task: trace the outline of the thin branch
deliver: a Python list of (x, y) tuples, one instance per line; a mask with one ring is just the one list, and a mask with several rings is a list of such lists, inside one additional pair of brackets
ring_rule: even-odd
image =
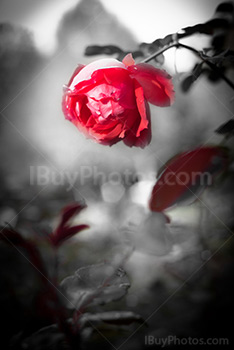
[(179, 44), (177, 43), (173, 43), (169, 45), (168, 45), (152, 54), (148, 57), (141, 61), (140, 63), (146, 63), (157, 57), (162, 54), (169, 49), (173, 47), (175, 47)]
[(148, 57), (141, 61), (141, 63), (146, 63), (157, 57), (166, 51), (174, 47), (179, 48), (183, 48), (188, 50), (192, 52), (198, 57), (205, 63), (213, 70), (218, 73), (221, 78), (234, 90), (234, 84), (230, 79), (226, 77), (223, 73), (216, 65), (209, 61), (204, 58), (199, 51), (192, 47), (178, 42), (175, 42), (159, 50), (152, 54)]
[(193, 52), (197, 56), (213, 70), (218, 73), (221, 78), (234, 90), (234, 83), (226, 77), (220, 69), (216, 65), (202, 57), (201, 53), (192, 47), (189, 46), (184, 44), (178, 43), (178, 47), (184, 48)]

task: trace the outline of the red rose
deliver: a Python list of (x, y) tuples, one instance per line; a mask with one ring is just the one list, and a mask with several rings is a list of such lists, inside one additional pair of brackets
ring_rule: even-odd
[(170, 77), (165, 71), (162, 71), (148, 64), (136, 64), (132, 58), (131, 53), (124, 58), (123, 62), (113, 59), (104, 59), (98, 60), (86, 66), (80, 64), (76, 69), (65, 90), (62, 106), (65, 117), (78, 127), (77, 128), (89, 138), (93, 139), (97, 142), (106, 145), (111, 145), (122, 140), (129, 146), (138, 146), (144, 148), (150, 141), (151, 137), (150, 114), (148, 102), (158, 106), (169, 106), (174, 98), (173, 86)]

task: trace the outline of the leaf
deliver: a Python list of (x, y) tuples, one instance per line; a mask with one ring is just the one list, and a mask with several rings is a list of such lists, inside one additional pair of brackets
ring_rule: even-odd
[(208, 146), (206, 147), (200, 147), (191, 151), (179, 154), (168, 161), (161, 173), (153, 189), (149, 205), (152, 211), (160, 212), (179, 203), (186, 204), (194, 202), (199, 194), (206, 186), (211, 185), (214, 177), (227, 168), (228, 162), (228, 156), (226, 150), (223, 148), (215, 146)]
[(162, 54), (154, 58), (155, 62), (159, 64), (159, 65), (163, 65), (165, 61), (165, 56)]
[(192, 26), (186, 27), (182, 29), (187, 36), (190, 35), (197, 33), (203, 34), (212, 35), (214, 34), (215, 30), (220, 29), (225, 29), (229, 28), (229, 22), (227, 19), (221, 18), (214, 18), (202, 24), (198, 24), (194, 26)]
[(219, 72), (213, 71), (215, 70), (209, 70), (211, 71), (207, 72), (208, 80), (214, 83), (218, 82), (221, 78), (220, 79), (220, 75)]
[(216, 129), (215, 132), (222, 135), (229, 135), (227, 134), (231, 135), (229, 136), (234, 135), (234, 119), (230, 119), (229, 121), (223, 124)]
[(72, 307), (78, 309), (86, 307), (87, 305), (92, 306), (107, 303), (122, 298), (126, 294), (130, 284), (125, 272), (122, 268), (117, 268), (107, 263), (101, 263), (96, 265), (92, 265), (78, 269), (75, 274), (64, 279), (61, 283), (61, 287), (66, 296), (69, 301), (68, 307), (74, 306)]
[(22, 348), (29, 349), (36, 349), (40, 350), (41, 349), (45, 350), (54, 349), (67, 349), (67, 346), (65, 341), (66, 339), (64, 334), (59, 330), (58, 326), (54, 324), (43, 328), (36, 332), (30, 335), (29, 337), (22, 341)]
[(69, 222), (72, 218), (74, 215), (78, 215), (82, 210), (86, 208), (86, 206), (82, 204), (78, 203), (73, 203), (64, 208), (61, 213), (61, 217), (60, 222), (58, 226), (55, 230), (49, 237), (53, 245), (56, 247), (60, 246), (64, 241), (83, 230), (89, 228), (89, 226), (87, 225), (81, 224), (83, 225), (70, 226)]
[(225, 50), (216, 55), (212, 56), (207, 56), (206, 54), (202, 53), (201, 54), (202, 59), (206, 60), (207, 61), (211, 62), (215, 64), (221, 65), (222, 63), (227, 61), (228, 62), (233, 62), (234, 60), (234, 51), (228, 49), (226, 50)]
[(195, 65), (193, 69), (193, 70), (190, 75), (189, 75), (182, 81), (181, 86), (183, 92), (188, 92), (192, 85), (198, 78), (201, 74), (202, 72), (202, 68), (203, 62), (200, 63)]
[(78, 215), (82, 210), (86, 208), (86, 205), (85, 205), (78, 203), (74, 203), (69, 205), (64, 208), (63, 209), (61, 213), (61, 220), (60, 224), (61, 226), (65, 226), (68, 222), (74, 215)]
[(87, 56), (99, 55), (101, 54), (112, 55), (116, 53), (122, 53), (123, 51), (122, 49), (114, 45), (109, 45), (101, 46), (97, 45), (94, 45), (86, 47), (85, 52), (84, 54)]
[(229, 2), (226, 2), (219, 4), (217, 7), (215, 12), (217, 13), (218, 12), (223, 12), (224, 14), (228, 12), (231, 13), (234, 11), (234, 8), (233, 3)]
[(161, 39), (159, 39), (155, 41), (154, 42), (154, 43), (158, 41), (160, 43), (161, 47), (167, 46), (168, 45), (174, 41), (174, 34), (170, 34)]
[[(154, 42), (150, 43), (141, 43), (139, 46), (142, 51), (143, 52), (145, 57), (154, 53), (173, 42), (175, 34), (171, 34), (169, 35), (168, 35), (164, 38), (160, 39), (156, 39)], [(158, 56), (153, 59), (159, 64), (162, 65), (164, 62), (165, 58), (163, 54), (162, 54)]]
[(141, 316), (140, 315), (130, 311), (112, 311), (108, 312), (105, 312), (93, 314), (89, 313), (86, 313), (81, 316), (79, 320), (79, 324), (80, 324), (82, 328), (91, 325), (97, 327), (100, 323), (104, 323), (121, 326), (128, 325), (135, 323), (145, 324), (145, 322)]
[(223, 49), (225, 45), (226, 39), (226, 35), (225, 35), (226, 33), (224, 31), (220, 33), (219, 32), (213, 36), (211, 43), (215, 51), (219, 51)]
[(127, 228), (126, 227), (125, 233), (126, 237), (130, 239), (134, 245), (136, 251), (144, 254), (156, 256), (164, 256), (170, 253), (172, 249), (173, 244), (167, 224), (168, 222), (168, 217), (161, 212), (151, 212), (141, 222), (136, 225), (133, 224)]
[(181, 88), (183, 92), (188, 92), (190, 89), (195, 80), (194, 79), (193, 75), (190, 75), (188, 76), (183, 80), (181, 84)]

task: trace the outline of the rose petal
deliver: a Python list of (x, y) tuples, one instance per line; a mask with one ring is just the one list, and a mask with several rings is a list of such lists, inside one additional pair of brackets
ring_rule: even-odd
[(133, 129), (135, 124), (139, 126), (140, 116), (138, 111), (136, 107), (135, 110), (133, 110), (125, 111), (123, 121), (121, 118), (119, 121), (123, 126), (121, 134), (120, 133), (120, 138), (124, 138), (129, 132), (133, 134), (134, 136), (134, 132), (131, 130)]
[(137, 106), (141, 117), (141, 121), (140, 123), (137, 131), (136, 134), (137, 137), (140, 136), (141, 131), (147, 128), (149, 121), (149, 116), (148, 114), (150, 113), (149, 109), (147, 110), (146, 106), (146, 102), (144, 97), (144, 93), (143, 89), (137, 81), (135, 81), (135, 93)]
[(115, 120), (113, 121), (109, 121), (108, 123), (104, 124), (104, 123), (102, 124), (98, 124), (94, 125), (93, 130), (95, 133), (104, 134), (102, 135), (107, 135), (110, 131), (114, 129), (117, 124), (119, 124), (119, 122)]
[(99, 109), (101, 113), (101, 116), (99, 118), (100, 121), (107, 118), (111, 115), (113, 114), (113, 112), (111, 100), (108, 99), (106, 102), (107, 103), (101, 102), (99, 100)]
[(129, 132), (127, 136), (123, 139), (123, 141), (127, 146), (132, 147), (132, 146), (144, 148), (145, 147), (150, 143), (151, 139), (151, 128), (149, 128), (142, 131), (139, 137), (136, 137), (133, 132)]
[(122, 126), (121, 124), (117, 124), (113, 129), (113, 130), (108, 132), (107, 134), (103, 134), (97, 133), (94, 131), (94, 128), (89, 130), (89, 134), (93, 137), (91, 138), (95, 138), (98, 143), (106, 145), (111, 145), (115, 143), (119, 140), (119, 135), (121, 132)]
[(79, 73), (75, 76), (74, 77), (74, 72), (73, 77), (70, 87), (72, 89), (79, 83), (85, 81), (90, 80), (93, 72), (99, 70), (99, 69), (114, 68), (119, 68), (126, 69), (126, 66), (121, 62), (115, 59), (111, 59), (107, 58), (108, 59), (101, 59), (93, 62), (87, 65), (82, 69), (80, 69)]
[(104, 69), (105, 70), (100, 69), (92, 74), (90, 81), (84, 81), (77, 84), (75, 88), (67, 93), (71, 96), (76, 96), (79, 94), (84, 94), (88, 96), (97, 100), (107, 97), (111, 98), (125, 108), (131, 109), (130, 108), (134, 109), (136, 105), (135, 100), (133, 79), (129, 77), (129, 72), (120, 68), (108, 68)]
[(128, 54), (124, 57), (122, 61), (124, 65), (128, 66), (135, 65), (135, 62), (131, 53)]
[(130, 77), (128, 70), (124, 70), (120, 69), (116, 68), (118, 69), (107, 69), (104, 71), (98, 71), (98, 73), (103, 75), (104, 77), (106, 82), (112, 86), (112, 92), (111, 97), (121, 105), (125, 108), (130, 109), (135, 109), (136, 103), (135, 104), (134, 87), (133, 81)]
[(141, 122), (141, 119), (136, 120), (133, 126), (126, 135), (126, 136), (123, 141), (124, 141), (125, 144), (130, 147), (134, 146), (143, 148), (149, 144), (151, 140), (151, 124), (150, 117), (149, 106), (147, 102), (146, 101), (145, 107), (146, 105), (146, 111), (148, 120), (148, 124), (147, 128), (141, 131), (139, 136), (137, 138), (136, 134), (138, 129)]
[(171, 105), (174, 99), (174, 95), (173, 86), (170, 76), (164, 71), (158, 69), (148, 64), (141, 63), (136, 65), (128, 67), (129, 73), (130, 71), (131, 76), (135, 78), (143, 88), (145, 97), (149, 102), (155, 105), (162, 107)]
[(103, 84), (97, 84), (99, 85), (95, 86), (89, 90), (86, 94), (87, 96), (96, 100), (99, 100), (103, 98), (108, 98), (106, 97), (112, 98), (114, 91), (119, 95), (121, 91), (120, 90), (119, 88), (117, 92), (112, 88), (114, 87), (105, 83), (101, 83)]
[(79, 121), (80, 123), (85, 124), (88, 119), (90, 115), (90, 112), (86, 106), (86, 97), (81, 95), (77, 96), (72, 96), (64, 94), (63, 98), (62, 103), (63, 114), (64, 113), (66, 119), (73, 122)]
[(69, 81), (68, 86), (70, 87), (72, 84), (74, 79), (77, 75), (85, 66), (86, 65), (79, 64), (75, 70), (70, 80)]

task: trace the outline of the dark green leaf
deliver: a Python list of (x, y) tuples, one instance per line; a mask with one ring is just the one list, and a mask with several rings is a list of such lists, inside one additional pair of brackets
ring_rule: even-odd
[(202, 68), (203, 62), (200, 63), (195, 65), (192, 72), (182, 81), (181, 86), (183, 92), (188, 92), (192, 85), (198, 78), (201, 74), (202, 72)]
[[(161, 49), (164, 46), (162, 41), (164, 40), (162, 39), (158, 39), (153, 42), (154, 43), (147, 44), (149, 43), (141, 43), (139, 46), (142, 51), (143, 52), (145, 57), (154, 53)], [(162, 65), (163, 64), (165, 59), (163, 54), (162, 54), (158, 56), (153, 59), (160, 65)]]
[(228, 20), (223, 18), (215, 18), (203, 24), (198, 24), (194, 26), (191, 26), (183, 28), (183, 30), (187, 35), (191, 35), (197, 33), (205, 34), (210, 35), (214, 34), (215, 30), (220, 29), (224, 29), (229, 28), (230, 25)]
[(112, 55), (114, 54), (123, 52), (124, 51), (120, 48), (114, 45), (109, 45), (101, 46), (97, 45), (94, 45), (86, 47), (85, 51), (85, 55), (88, 56), (99, 55), (101, 54)]
[(225, 123), (218, 127), (215, 131), (216, 133), (224, 135), (227, 134), (234, 134), (234, 119), (230, 119), (229, 121)]
[(174, 41), (174, 34), (170, 34), (165, 37), (160, 39), (156, 39), (154, 42), (150, 43), (142, 43), (138, 46), (141, 48), (139, 49), (143, 51), (145, 55), (151, 54), (164, 47), (168, 45)]
[(69, 300), (68, 307), (80, 309), (82, 307), (107, 303), (111, 301), (120, 299), (126, 294), (130, 284), (125, 272), (122, 268), (118, 268), (106, 263), (100, 263), (100, 264), (88, 266), (77, 270), (75, 274), (64, 279), (61, 283), (61, 287), (67, 298)]
[(165, 58), (163, 54), (160, 55), (154, 58), (156, 59), (154, 59), (159, 65), (163, 65), (165, 60)]
[(193, 75), (190, 75), (188, 76), (183, 80), (181, 84), (181, 88), (183, 92), (188, 92), (192, 85), (194, 81), (194, 79)]
[(221, 51), (219, 54), (212, 56), (208, 56), (205, 54), (201, 53), (201, 55), (202, 59), (213, 63), (217, 65), (221, 65), (224, 62), (233, 62), (234, 60), (234, 51), (230, 50), (223, 50), (225, 51)]
[(217, 33), (217, 34), (213, 36), (212, 42), (212, 46), (213, 46), (215, 50), (219, 50), (223, 48), (225, 44), (226, 38), (225, 32), (221, 33)]
[(156, 43), (154, 44), (158, 43), (156, 44), (161, 46), (159, 47), (163, 47), (168, 45), (174, 41), (174, 35), (172, 34), (170, 34), (164, 37), (165, 38), (155, 40), (153, 43), (153, 44)]
[(197, 79), (200, 75), (202, 72), (202, 68), (203, 62), (200, 63), (195, 65), (193, 70), (192, 73), (194, 77), (194, 79)]
[(45, 350), (54, 349), (67, 349), (67, 347), (64, 334), (60, 332), (57, 325), (50, 325), (52, 326), (45, 327), (34, 333), (29, 337), (25, 339), (22, 343), (22, 348), (27, 349), (41, 349)]
[(88, 313), (83, 314), (79, 321), (82, 326), (83, 327), (90, 326), (90, 324), (96, 326), (101, 323), (107, 323), (109, 324), (122, 326), (125, 325), (129, 325), (133, 323), (138, 323), (143, 324), (145, 323), (143, 319), (140, 315), (130, 311), (113, 311), (109, 312), (106, 312), (94, 314)]
[(220, 4), (219, 4), (217, 8), (216, 7), (216, 12), (231, 13), (234, 11), (234, 7), (232, 2), (225, 2)]
[(210, 70), (208, 74), (208, 77), (209, 81), (212, 81), (210, 82), (215, 83), (219, 81), (220, 79), (220, 74), (217, 72), (213, 70)]

